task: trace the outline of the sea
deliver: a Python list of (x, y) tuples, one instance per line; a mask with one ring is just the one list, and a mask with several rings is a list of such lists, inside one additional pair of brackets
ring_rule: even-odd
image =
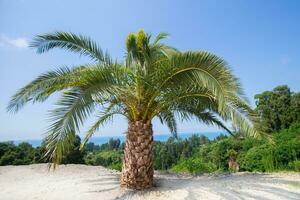
[[(110, 138), (116, 139), (120, 139), (121, 142), (125, 141), (125, 135), (122, 135), (118, 136), (95, 136), (91, 138), (90, 138), (89, 142), (93, 142), (95, 144), (100, 145), (106, 143), (107, 143)], [(209, 132), (205, 133), (181, 133), (183, 134), (178, 133), (178, 138), (185, 139), (190, 137), (193, 135), (203, 135), (207, 137), (211, 140), (212, 140), (221, 134), (226, 135), (226, 133), (224, 132)], [(17, 145), (23, 142), (26, 142), (30, 144), (34, 147), (37, 147), (41, 145), (42, 141), (42, 139), (33, 139), (29, 140), (16, 140), (12, 142)], [(173, 135), (169, 134), (154, 134), (154, 140), (157, 141), (167, 141)]]

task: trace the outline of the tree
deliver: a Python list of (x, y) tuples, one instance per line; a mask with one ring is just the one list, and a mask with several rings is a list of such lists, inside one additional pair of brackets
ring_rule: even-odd
[(32, 146), (31, 144), (24, 142), (21, 143), (17, 146), (12, 143), (13, 142), (8, 142), (6, 143), (0, 143), (0, 165), (23, 165), (30, 164), (34, 163), (35, 156), (35, 150)]
[[(84, 157), (86, 153), (87, 152), (88, 152), (87, 148), (80, 150), (81, 140), (81, 138), (77, 135), (76, 134), (75, 139), (69, 147), (70, 148), (68, 152), (65, 152), (60, 162), (60, 163), (65, 164), (83, 164), (84, 162)], [(47, 140), (43, 140), (41, 146), (36, 148), (35, 154), (36, 158), (33, 160), (37, 163), (44, 162), (52, 161), (48, 159), (51, 157), (46, 157), (43, 155), (47, 153)], [(89, 147), (88, 143), (85, 147)], [(93, 146), (92, 148), (97, 148)], [(93, 143), (92, 143), (93, 145), (95, 144)]]
[(16, 152), (17, 151), (17, 147), (12, 143), (14, 142), (7, 142), (5, 143), (0, 143), (0, 165), (12, 165), (17, 158), (18, 156)]
[(116, 139), (110, 138), (108, 142), (108, 149), (111, 150), (115, 150), (119, 148), (121, 143), (120, 139)]
[(299, 92), (294, 94), (293, 95), (291, 99), (291, 109), (290, 107), (292, 119), (293, 122), (300, 122), (300, 94)]
[(84, 163), (84, 159), (83, 158), (85, 154), (85, 151), (80, 151), (80, 147), (81, 141), (80, 137), (77, 134), (76, 137), (73, 143), (72, 148), (64, 157), (61, 162), (61, 163), (66, 164), (72, 163), (73, 164), (82, 164)]
[(61, 92), (62, 96), (57, 103), (57, 108), (51, 111), (52, 121), (46, 138), (47, 156), (52, 159), (54, 166), (62, 160), (64, 154), (70, 151), (76, 133), (87, 118), (97, 111), (98, 119), (88, 132), (82, 144), (84, 145), (98, 128), (113, 118), (117, 114), (123, 115), (128, 121), (128, 128), (124, 153), (124, 159), (121, 180), (121, 184), (129, 188), (142, 189), (151, 187), (153, 183), (153, 141), (152, 118), (158, 117), (162, 123), (167, 125), (175, 137), (177, 133), (177, 124), (176, 119), (187, 120), (195, 119), (206, 124), (216, 125), (230, 132), (228, 128), (224, 125), (224, 121), (232, 121), (235, 127), (246, 134), (254, 136), (259, 135), (252, 121), (254, 114), (247, 101), (237, 78), (233, 75), (226, 62), (221, 58), (211, 53), (202, 51), (194, 51), (182, 52), (161, 42), (168, 35), (162, 32), (153, 39), (141, 29), (137, 34), (132, 33), (128, 35), (126, 42), (126, 51), (124, 63), (111, 58), (108, 53), (104, 53), (98, 45), (89, 38), (71, 33), (61, 32), (39, 35), (32, 41), (31, 46), (37, 49), (37, 53), (43, 53), (55, 48), (65, 49), (91, 58), (92, 64), (76, 66), (72, 68), (64, 67), (43, 74), (21, 89), (12, 97), (7, 110), (16, 112), (28, 102), (43, 102), (55, 92)]
[(0, 159), (7, 151), (11, 151), (16, 148), (16, 147), (13, 142), (4, 142), (0, 143)]
[(264, 130), (269, 133), (276, 132), (282, 129), (288, 128), (291, 124), (300, 120), (299, 114), (300, 112), (300, 94), (298, 93), (295, 94), (291, 92), (289, 87), (285, 85), (275, 87), (272, 91), (266, 91), (260, 94), (255, 95), (256, 103), (256, 109), (261, 118), (261, 122), (266, 129)]
[(98, 145), (96, 145), (92, 142), (90, 142), (86, 144), (85, 147), (86, 152), (90, 152), (88, 153), (96, 151), (100, 149), (100, 146)]

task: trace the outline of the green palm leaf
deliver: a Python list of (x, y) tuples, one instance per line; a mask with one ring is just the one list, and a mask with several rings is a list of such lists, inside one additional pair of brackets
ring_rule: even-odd
[(234, 76), (227, 63), (221, 58), (211, 53), (200, 51), (181, 52), (176, 49), (160, 42), (168, 36), (165, 32), (160, 34), (152, 41), (150, 36), (141, 30), (136, 34), (132, 33), (128, 37), (126, 43), (126, 55), (123, 63), (117, 61), (113, 62), (109, 55), (104, 53), (98, 45), (89, 38), (71, 33), (58, 32), (36, 36), (31, 46), (36, 48), (38, 53), (42, 53), (54, 48), (60, 48), (88, 56), (97, 63), (70, 68), (65, 67), (43, 74), (20, 90), (12, 97), (7, 109), (13, 112), (17, 111), (29, 102), (42, 102), (56, 92), (61, 93), (61, 97), (56, 104), (57, 108), (51, 111), (51, 124), (47, 133), (46, 141), (47, 155), (53, 163), (59, 163), (64, 155), (68, 152), (75, 137), (87, 118), (93, 115), (94, 111), (99, 110), (97, 120), (89, 130), (82, 144), (82, 148), (92, 135), (106, 122), (113, 119), (114, 115), (119, 114), (124, 115), (129, 122), (142, 121), (151, 125), (153, 117), (158, 117), (163, 124), (167, 125), (173, 135), (177, 136), (177, 119), (189, 121), (195, 118), (199, 122), (220, 127), (230, 133), (233, 131), (224, 124), (230, 122), (240, 132), (250, 136), (259, 137), (265, 134), (257, 128), (257, 116), (251, 108), (248, 101), (245, 97), (238, 79)]
[(30, 46), (35, 48), (37, 49), (37, 53), (43, 53), (50, 50), (50, 49), (57, 48), (65, 49), (70, 51), (73, 52), (88, 56), (93, 59), (99, 62), (110, 63), (111, 63), (111, 59), (109, 55), (106, 52), (106, 54), (99, 48), (97, 44), (88, 37), (83, 36), (81, 35), (77, 35), (73, 33), (61, 32), (55, 32), (55, 33), (39, 35), (33, 40)]

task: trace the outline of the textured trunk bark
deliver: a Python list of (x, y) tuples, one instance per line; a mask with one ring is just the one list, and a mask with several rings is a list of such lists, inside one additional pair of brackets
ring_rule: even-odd
[(129, 122), (124, 153), (123, 168), (122, 167), (121, 184), (122, 186), (133, 189), (144, 189), (152, 187), (153, 183), (153, 148), (153, 132), (151, 124), (147, 124), (142, 121), (138, 121), (134, 122)]

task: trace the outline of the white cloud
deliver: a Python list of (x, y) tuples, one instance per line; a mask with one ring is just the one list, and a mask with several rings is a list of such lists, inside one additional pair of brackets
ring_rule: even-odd
[(0, 46), (10, 46), (18, 48), (27, 48), (29, 44), (28, 45), (28, 41), (27, 39), (22, 37), (16, 38), (10, 38), (4, 35), (0, 35)]

